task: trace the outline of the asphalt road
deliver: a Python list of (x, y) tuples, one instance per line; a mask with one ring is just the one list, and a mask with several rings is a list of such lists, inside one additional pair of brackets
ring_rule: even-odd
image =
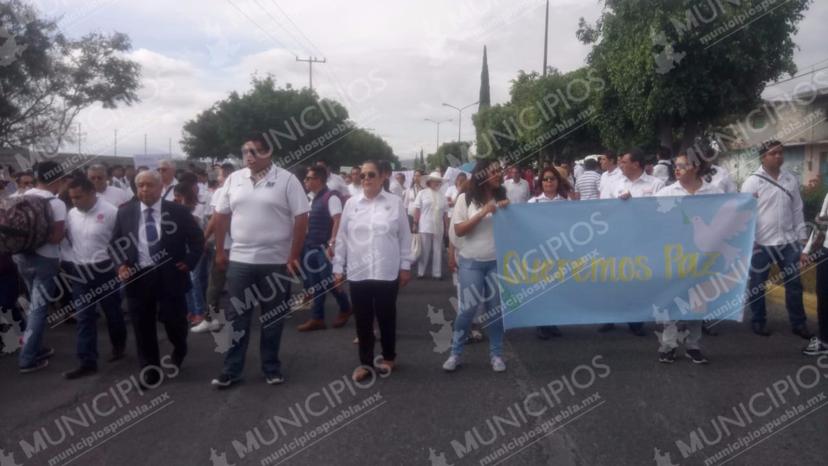
[[(790, 333), (779, 302), (771, 306), (773, 337), (754, 337), (743, 324), (727, 323), (716, 326), (722, 335), (702, 340), (712, 364), (697, 367), (683, 358), (669, 367), (656, 361), (656, 336), (634, 337), (623, 326), (608, 334), (598, 334), (595, 327), (563, 327), (564, 337), (541, 341), (529, 330), (509, 331), (506, 340), (507, 372), (493, 373), (488, 363), (486, 342), (467, 346), (463, 367), (451, 375), (442, 372), (448, 321), (452, 318), (450, 281), (416, 281), (401, 292), (398, 311), (398, 369), (389, 377), (355, 385), (348, 379), (357, 362), (353, 320), (344, 328), (301, 334), (294, 329), (307, 315), (302, 312), (286, 324), (281, 351), (286, 384), (267, 386), (258, 368), (258, 331), (251, 340), (244, 382), (228, 391), (215, 391), (208, 383), (220, 370), (221, 358), (212, 335), (190, 335), (190, 353), (182, 369), (156, 389), (140, 394), (130, 378), (138, 372), (130, 329), (129, 357), (116, 363), (102, 363), (98, 375), (66, 382), (59, 374), (74, 367), (74, 327), (68, 323), (47, 332), (47, 343), (59, 350), (46, 370), (27, 375), (18, 375), (15, 357), (0, 357), (0, 412), (0, 466), (31, 464), (124, 465), (420, 464), (424, 465), (495, 464), (615, 465), (828, 464), (824, 453), (827, 428), (828, 357), (810, 359), (798, 353), (804, 342)], [(104, 357), (109, 352), (105, 329), (101, 327), (99, 346)], [(162, 355), (171, 350), (162, 336)], [(333, 316), (333, 303), (328, 299), (329, 318)]]

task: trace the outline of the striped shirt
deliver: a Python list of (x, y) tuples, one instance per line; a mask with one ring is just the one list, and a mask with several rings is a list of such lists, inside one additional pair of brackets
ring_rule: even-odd
[(580, 193), (581, 197), (581, 200), (599, 199), (600, 195), (600, 185), (601, 175), (594, 170), (584, 171), (577, 179), (575, 186), (576, 191)]

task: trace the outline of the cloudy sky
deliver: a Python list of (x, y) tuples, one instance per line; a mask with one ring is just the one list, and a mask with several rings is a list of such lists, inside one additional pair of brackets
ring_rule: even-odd
[[(166, 153), (171, 139), (173, 153), (178, 155), (183, 123), (232, 91), (247, 91), (252, 73), (272, 73), (280, 84), (308, 86), (308, 64), (296, 62), (296, 57), (326, 57), (327, 63), (314, 66), (314, 87), (322, 96), (336, 99), (345, 104), (355, 122), (386, 139), (402, 159), (409, 159), (421, 148), (433, 152), (437, 141), (436, 126), (423, 119), (455, 119), (440, 127), (440, 142), (457, 139), (457, 111), (440, 106), (444, 102), (460, 107), (477, 101), (483, 45), (488, 46), (492, 100), (495, 104), (508, 99), (509, 83), (519, 70), (540, 71), (542, 64), (544, 0), (351, 0), (347, 2), (310, 0), (42, 0), (34, 2), (44, 14), (60, 18), (61, 29), (73, 38), (90, 32), (125, 32), (133, 39), (131, 57), (143, 66), (142, 103), (114, 110), (88, 109), (80, 117), (84, 153), (112, 154), (116, 129), (119, 155), (143, 153), (146, 133), (149, 153)], [(583, 65), (588, 49), (574, 38), (579, 16), (594, 21), (601, 13), (599, 0), (552, 0), (548, 64), (566, 72)], [(828, 21), (828, 2), (817, 1), (800, 26), (796, 63), (803, 69), (828, 58), (824, 29)], [(473, 140), (471, 117), (475, 107), (463, 113), (462, 137)], [(778, 94), (803, 79), (771, 88), (766, 94)]]

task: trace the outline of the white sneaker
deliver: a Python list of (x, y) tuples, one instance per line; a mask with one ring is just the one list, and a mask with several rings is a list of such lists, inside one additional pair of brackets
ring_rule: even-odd
[(210, 331), (210, 322), (209, 322), (205, 319), (196, 325), (192, 327), (190, 331), (193, 333), (204, 333)]
[(817, 356), (821, 355), (828, 354), (828, 348), (822, 343), (818, 337), (812, 337), (807, 347), (802, 350), (802, 354), (809, 356)]
[(442, 366), (443, 370), (449, 372), (453, 372), (460, 364), (460, 357), (457, 355), (451, 355), (444, 363)]
[(498, 372), (503, 372), (507, 369), (505, 363), (501, 357), (497, 356), (493, 356), (491, 359), (491, 363), (493, 371)]
[(213, 319), (215, 320), (210, 320), (208, 324), (208, 330), (211, 332), (216, 332), (220, 331), (223, 326), (223, 325), (220, 321)]

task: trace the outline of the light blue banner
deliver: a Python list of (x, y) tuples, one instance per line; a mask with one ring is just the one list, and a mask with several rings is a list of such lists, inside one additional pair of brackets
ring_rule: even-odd
[(747, 193), (697, 196), (637, 198), (627, 200), (565, 201), (536, 204), (512, 205), (496, 213), (494, 225), (503, 316), (505, 329), (560, 324), (587, 324), (679, 320), (740, 320), (755, 232), (756, 199)]

